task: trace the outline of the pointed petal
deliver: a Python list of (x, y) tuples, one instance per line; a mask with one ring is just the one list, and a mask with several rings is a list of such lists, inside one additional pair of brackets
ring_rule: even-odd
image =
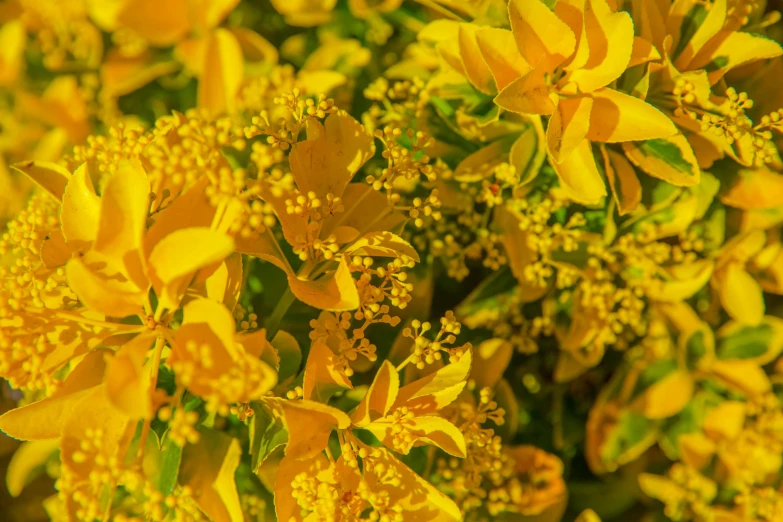
[(591, 141), (607, 142), (611, 143), (618, 142), (645, 140), (668, 137), (677, 133), (677, 129), (674, 123), (663, 113), (653, 106), (644, 101), (612, 89), (604, 88), (592, 93), (594, 102), (588, 137)]
[(198, 105), (207, 109), (214, 115), (220, 115), (226, 113), (233, 114), (236, 110), (236, 100), (244, 75), (244, 66), (241, 48), (235, 36), (226, 29), (219, 28), (214, 30), (209, 37), (204, 52), (204, 63), (202, 74), (199, 79), (198, 96)]
[(491, 70), (483, 58), (477, 42), (477, 33), (480, 27), (470, 24), (460, 24), (458, 40), (460, 54), (466, 75), (472, 84), (480, 91), (487, 94), (496, 92), (495, 86)]
[(673, 63), (676, 69), (683, 71), (692, 69), (689, 65), (691, 61), (708, 42), (719, 33), (724, 26), (727, 16), (727, 0), (715, 0), (701, 22), (695, 32), (690, 38), (682, 51), (676, 58)]
[(76, 169), (65, 188), (62, 200), (61, 223), (64, 237), (69, 244), (77, 245), (91, 243), (97, 237), (100, 217), (100, 199), (96, 194), (88, 171), (87, 164), (85, 163)]
[(740, 263), (730, 263), (725, 269), (725, 273), (721, 280), (720, 294), (721, 302), (724, 308), (731, 317), (744, 324), (754, 325), (760, 323), (764, 316), (765, 306), (762, 290), (756, 281)]
[(289, 434), (289, 439), (285, 449), (286, 456), (299, 460), (309, 459), (318, 454), (326, 448), (331, 432), (336, 429), (347, 429), (350, 424), (350, 418), (343, 412), (337, 409), (315, 401), (307, 400), (290, 401), (282, 399), (269, 399), (264, 401), (280, 411)]
[(395, 402), (400, 386), (400, 380), (399, 375), (394, 366), (386, 359), (379, 369), (367, 393), (355, 410), (352, 414), (352, 423), (359, 426), (365, 425), (371, 421), (371, 413), (375, 413), (377, 417), (385, 416), (389, 411)]
[(289, 284), (294, 295), (303, 302), (318, 309), (333, 311), (357, 310), (360, 301), (356, 284), (344, 259), (341, 259), (337, 270), (313, 281), (302, 279), (292, 274), (288, 276)]
[(42, 188), (60, 202), (61, 201), (67, 184), (71, 176), (67, 170), (59, 165), (54, 163), (39, 161), (27, 161), (14, 164), (11, 167), (25, 175), (31, 179)]
[(343, 370), (337, 367), (337, 358), (329, 346), (322, 339), (314, 342), (308, 355), (302, 386), (304, 399), (327, 403), (334, 393), (346, 389), (353, 389), (352, 384)]
[(649, 175), (677, 186), (692, 186), (699, 183), (701, 173), (697, 159), (687, 139), (681, 133), (673, 136), (640, 142), (626, 142), (622, 144), (623, 150), (630, 161)]
[(125, 317), (144, 313), (142, 307), (145, 301), (145, 293), (130, 289), (128, 284), (123, 285), (115, 280), (105, 279), (89, 269), (80, 258), (73, 258), (67, 263), (65, 271), (69, 286), (77, 296), (81, 302), (93, 310), (104, 315), (114, 317)]
[(607, 178), (614, 197), (618, 207), (618, 211), (621, 216), (631, 212), (636, 209), (641, 201), (642, 191), (641, 184), (635, 170), (628, 160), (624, 156), (606, 148), (602, 148), (604, 159), (604, 165)]
[(441, 409), (454, 401), (465, 386), (472, 363), (472, 351), (467, 351), (457, 362), (451, 363), (429, 375), (400, 388), (393, 408), (405, 406), (419, 414), (432, 413)]
[(511, 26), (519, 51), (525, 60), (533, 66), (542, 66), (543, 70), (552, 71), (558, 65), (562, 63), (573, 54), (576, 44), (575, 36), (569, 27), (540, 0), (511, 0), (509, 4), (509, 17)]
[(660, 60), (661, 56), (657, 49), (653, 45), (652, 43), (645, 39), (638, 36), (634, 38), (633, 48), (630, 61), (628, 64), (628, 68), (652, 61)]
[(152, 412), (152, 406), (149, 374), (145, 373), (144, 365), (147, 354), (154, 340), (154, 336), (141, 334), (126, 344), (107, 362), (106, 375), (106, 388), (109, 399), (114, 406), (133, 419), (148, 419)]
[(552, 165), (558, 175), (562, 189), (569, 198), (577, 202), (590, 205), (596, 203), (607, 193), (605, 183), (596, 165), (590, 142), (585, 138), (563, 162), (559, 163), (552, 161)]
[(783, 55), (783, 47), (777, 42), (763, 35), (746, 32), (724, 32), (717, 36), (691, 61), (690, 68), (695, 69), (704, 68), (708, 70), (708, 77), (712, 85), (718, 82), (726, 72), (739, 66), (745, 64), (777, 57)]
[(585, 138), (588, 132), (590, 124), (590, 116), (593, 104), (592, 98), (585, 96), (579, 97), (564, 97), (560, 98), (558, 106), (548, 124), (547, 131), (547, 141), (550, 153), (555, 162), (560, 163), (574, 151)]
[(721, 201), (727, 205), (744, 210), (769, 209), (779, 206), (783, 200), (783, 176), (765, 166), (749, 169), (738, 169), (736, 180), (720, 197)]

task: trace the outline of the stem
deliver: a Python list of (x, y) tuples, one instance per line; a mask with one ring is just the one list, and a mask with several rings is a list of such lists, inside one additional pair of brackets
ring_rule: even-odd
[[(150, 380), (150, 387), (147, 395), (150, 397), (156, 386), (159, 370), (162, 350), (165, 342), (163, 337), (158, 337), (155, 344), (152, 363), (153, 365)], [(140, 440), (138, 460), (142, 462), (146, 446), (146, 442), (149, 434), (152, 419), (150, 418), (145, 420)]]
[(289, 273), (294, 273), (294, 271), (287, 259), (274, 234), (271, 229), (272, 228), (267, 228), (266, 231), (268, 234), (278, 253), (280, 259), (284, 264), (287, 268)]
[(412, 361), (414, 354), (410, 354), (401, 364), (396, 367), (396, 371), (399, 372), (402, 370)]
[(289, 286), (288, 286), (278, 302), (272, 313), (266, 321), (265, 325), (267, 332), (267, 339), (272, 339), (279, 329), (280, 325), (285, 314), (294, 301), (294, 296)]

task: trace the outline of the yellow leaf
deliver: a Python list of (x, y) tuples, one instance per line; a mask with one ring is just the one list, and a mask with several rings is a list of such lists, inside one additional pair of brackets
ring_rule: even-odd
[(49, 440), (33, 441), (22, 444), (13, 454), (7, 468), (6, 479), (6, 483), (9, 493), (13, 497), (17, 497), (22, 491), (29, 481), (31, 473), (36, 469), (44, 465), (54, 451), (58, 450), (59, 440)]
[(118, 97), (126, 95), (139, 89), (160, 77), (178, 72), (182, 68), (176, 61), (153, 62), (150, 54), (146, 53), (136, 56), (125, 56), (116, 49), (112, 49), (104, 60), (101, 70), (102, 91), (107, 96)]
[[(550, 97), (550, 88), (544, 75), (548, 72), (540, 66), (533, 69), (522, 76), (512, 81), (502, 89), (494, 99), (495, 103), (503, 109), (520, 114), (527, 114), (550, 115), (555, 111), (555, 105)], [(540, 0), (531, 0), (535, 3)]]
[(746, 416), (746, 406), (744, 402), (726, 400), (708, 411), (704, 418), (702, 429), (707, 436), (716, 441), (732, 441), (738, 436), (744, 427)]
[(454, 401), (464, 389), (472, 364), (472, 353), (469, 349), (455, 362), (451, 363), (436, 371), (420, 379), (400, 388), (393, 408), (405, 406), (419, 415), (436, 412)]
[(692, 186), (698, 184), (700, 179), (700, 170), (696, 156), (687, 138), (683, 134), (679, 133), (669, 137), (637, 143), (627, 142), (622, 143), (623, 150), (630, 161), (649, 175), (677, 186)]
[(114, 406), (132, 419), (148, 419), (152, 413), (152, 404), (150, 392), (150, 375), (145, 373), (144, 365), (147, 354), (154, 340), (154, 336), (142, 333), (122, 347), (112, 359), (107, 363), (106, 374), (106, 388), (109, 399)]
[(724, 192), (720, 196), (720, 200), (727, 205), (744, 210), (767, 209), (778, 207), (783, 199), (783, 175), (776, 172), (765, 166), (749, 169), (739, 169), (734, 183)]
[(244, 518), (235, 480), (235, 473), (242, 456), (242, 449), (239, 441), (220, 432), (212, 430), (205, 430), (200, 433), (199, 443), (187, 445), (183, 451), (179, 483), (192, 487), (194, 500), (202, 511), (214, 522), (243, 522)]
[(706, 285), (712, 275), (715, 263), (710, 260), (701, 260), (685, 265), (674, 266), (669, 269), (672, 279), (658, 282), (652, 282), (647, 292), (650, 299), (660, 302), (673, 303), (687, 299), (691, 297)]
[(575, 521), (576, 522), (601, 522), (600, 517), (591, 509), (586, 509), (579, 514)]
[(645, 63), (658, 60), (661, 58), (660, 54), (656, 48), (651, 42), (644, 38), (637, 36), (634, 39), (633, 48), (630, 61), (628, 64), (628, 68)]
[(520, 53), (525, 60), (534, 67), (541, 65), (545, 71), (551, 71), (562, 63), (574, 53), (576, 45), (576, 39), (570, 28), (560, 19), (540, 0), (510, 0), (509, 5), (509, 17), (512, 30)]
[(240, 0), (190, 0), (191, 12), (194, 28), (199, 29), (210, 29), (219, 25), (238, 4)]
[(246, 61), (252, 63), (257, 62), (266, 66), (273, 66), (277, 64), (279, 60), (279, 54), (277, 48), (265, 38), (253, 30), (243, 27), (234, 27), (231, 30), (239, 43)]
[(139, 289), (146, 289), (148, 284), (144, 275), (141, 250), (149, 209), (150, 183), (143, 168), (138, 160), (123, 160), (118, 169), (109, 180), (101, 196), (100, 222), (93, 249), (107, 258), (111, 265), (109, 269), (116, 270), (135, 283)]
[(234, 249), (234, 241), (226, 234), (204, 227), (194, 227), (175, 231), (162, 239), (153, 249), (148, 260), (151, 281), (159, 298), (159, 306), (175, 310), (197, 271), (223, 261)]
[(236, 329), (236, 323), (230, 311), (223, 305), (209, 299), (200, 298), (192, 301), (185, 306), (183, 310), (183, 326), (188, 325), (193, 325), (206, 324), (218, 338), (223, 346), (231, 352), (234, 344), (234, 336)]
[(212, 31), (208, 38), (204, 52), (204, 63), (198, 89), (198, 106), (208, 109), (212, 115), (219, 115), (226, 113), (233, 114), (236, 110), (236, 100), (244, 75), (244, 66), (241, 47), (235, 36), (227, 29), (218, 28)]
[(606, 186), (597, 167), (590, 142), (584, 139), (571, 154), (560, 163), (552, 161), (552, 165), (558, 176), (563, 191), (568, 197), (576, 202), (588, 205), (597, 204), (606, 194)]
[(145, 294), (116, 281), (104, 278), (89, 269), (80, 258), (73, 258), (67, 263), (65, 271), (69, 286), (78, 297), (80, 301), (90, 308), (106, 316), (119, 317), (125, 317), (139, 314), (143, 316), (143, 305), (145, 301)]
[(105, 351), (95, 351), (88, 354), (67, 377), (61, 387), (49, 397), (29, 405), (11, 410), (0, 416), (0, 429), (11, 437), (22, 440), (35, 440), (58, 439), (62, 433), (65, 423), (76, 406), (83, 398), (102, 382), (105, 368), (104, 357)]
[(584, 16), (584, 29), (589, 50), (589, 56), (586, 63), (580, 68), (571, 73), (569, 80), (574, 82), (582, 93), (588, 93), (608, 85), (619, 77), (626, 69), (630, 60), (634, 41), (634, 31), (632, 19), (627, 12), (612, 12), (606, 0), (588, 0)]
[(510, 361), (514, 351), (513, 347), (509, 341), (499, 338), (494, 338), (482, 342), (475, 348), (474, 353), (475, 359), (473, 363), (473, 367), (470, 374), (470, 378), (475, 381), (477, 389), (488, 387), (493, 388), (497, 382), (501, 379)]
[(13, 87), (16, 83), (25, 64), (24, 55), (26, 40), (26, 34), (24, 22), (20, 19), (15, 20), (3, 20), (5, 22), (0, 30), (0, 85), (4, 87)]
[(326, 449), (331, 432), (336, 429), (346, 429), (350, 424), (350, 418), (343, 412), (335, 408), (311, 400), (287, 400), (274, 398), (265, 400), (271, 407), (281, 412), (283, 420), (288, 431), (289, 439), (285, 449), (286, 456), (299, 460), (309, 459)]
[(308, 399), (314, 399), (326, 403), (333, 394), (341, 389), (353, 389), (352, 385), (345, 373), (345, 368), (337, 368), (337, 357), (321, 338), (313, 343), (306, 363), (303, 384), (303, 398)]
[(41, 260), (46, 268), (53, 269), (63, 266), (71, 257), (71, 253), (60, 230), (56, 229), (47, 235), (41, 243), (40, 252)]
[(706, 15), (690, 38), (680, 54), (676, 58), (673, 63), (677, 70), (686, 70), (695, 69), (688, 67), (691, 61), (707, 43), (723, 29), (727, 16), (727, 0), (716, 0), (706, 12)]
[(351, 415), (353, 424), (359, 426), (363, 426), (376, 419), (372, 418), (384, 417), (389, 411), (393, 405), (396, 399), (400, 384), (399, 375), (394, 366), (386, 359), (377, 372), (373, 381), (367, 393)]
[[(123, 3), (123, 7), (116, 14), (117, 23), (132, 30), (137, 35), (153, 45), (161, 47), (169, 46), (185, 35), (190, 25), (189, 9), (188, 0), (133, 0)], [(112, 3), (104, 0), (97, 0), (91, 3), (98, 9), (103, 10)], [(112, 18), (111, 12), (100, 15), (104, 19), (108, 20)]]
[(242, 256), (238, 253), (233, 253), (224, 260), (215, 272), (210, 275), (205, 281), (206, 296), (215, 301), (223, 303), (229, 310), (233, 311), (238, 301), (239, 295), (242, 288), (243, 278)]
[(612, 150), (602, 147), (602, 153), (604, 157), (604, 166), (607, 178), (615, 200), (617, 204), (619, 215), (624, 215), (635, 210), (641, 201), (642, 193), (642, 187), (635, 170), (628, 160), (622, 155), (617, 153)]
[(322, 310), (337, 311), (356, 310), (359, 305), (359, 297), (355, 282), (345, 261), (342, 257), (336, 270), (313, 281), (302, 279), (292, 274), (287, 277), (292, 292), (301, 302)]
[(680, 453), (680, 457), (684, 464), (697, 470), (701, 470), (708, 465), (717, 449), (715, 443), (700, 432), (682, 434), (678, 437), (677, 442)]
[(316, 122), (308, 122), (308, 139), (294, 145), (289, 156), (290, 166), (298, 188), (304, 195), (311, 191), (320, 198), (324, 198), (330, 193), (337, 197), (342, 197), (346, 187), (354, 175), (374, 153), (375, 149), (372, 137), (368, 135), (360, 123), (346, 113), (335, 113), (328, 116), (324, 125)]
[(639, 483), (640, 487), (645, 494), (651, 497), (659, 500), (663, 502), (672, 502), (682, 498), (687, 494), (686, 490), (666, 477), (647, 473), (643, 473), (639, 475)]
[(516, 45), (513, 33), (505, 29), (493, 28), (481, 28), (475, 36), (479, 50), (494, 79), (497, 90), (501, 90), (514, 80), (530, 71), (531, 67), (520, 54), (512, 51)]
[(414, 445), (425, 444), (431, 444), (437, 446), (451, 455), (461, 458), (466, 457), (466, 448), (464, 436), (456, 426), (444, 418), (424, 415), (415, 417), (406, 422), (406, 440), (402, 443), (395, 439), (394, 422), (392, 418), (381, 419), (366, 426), (364, 428), (372, 432), (384, 445), (402, 454), (408, 454)]
[(249, 238), (244, 238), (240, 235), (235, 238), (235, 248), (238, 253), (250, 255), (256, 257), (273, 264), (285, 272), (290, 274), (292, 271), (286, 263), (284, 254), (279, 249), (275, 241), (270, 235), (274, 233), (268, 228), (265, 233)]
[(14, 164), (10, 167), (20, 172), (28, 177), (59, 201), (62, 201), (66, 186), (71, 176), (69, 172), (64, 168), (54, 163), (39, 161), (27, 161)]
[(682, 370), (675, 370), (645, 390), (642, 395), (631, 405), (649, 419), (663, 419), (677, 414), (690, 402), (694, 388), (694, 382), (689, 373)]
[(593, 101), (589, 96), (568, 97), (561, 97), (557, 107), (547, 126), (547, 144), (552, 158), (558, 163), (562, 163), (580, 144), (585, 138), (588, 132), (590, 124), (590, 116), (593, 105)]
[(76, 169), (66, 186), (63, 194), (61, 216), (62, 232), (66, 241), (76, 249), (80, 249), (94, 241), (98, 233), (100, 214), (100, 199), (96, 194), (87, 167), (87, 162)]
[(728, 263), (720, 277), (720, 297), (722, 306), (732, 318), (744, 324), (753, 325), (759, 324), (763, 318), (765, 310), (765, 304), (762, 290), (758, 283), (740, 263)]
[(460, 54), (466, 75), (472, 84), (480, 91), (484, 93), (489, 94), (496, 91), (492, 73), (489, 67), (482, 56), (477, 40), (477, 34), (480, 29), (478, 26), (471, 24), (460, 24), (459, 29), (458, 41)]
[(312, 458), (304, 460), (298, 460), (287, 455), (281, 460), (274, 476), (274, 499), (276, 520), (294, 521), (299, 522), (303, 520), (300, 507), (297, 500), (293, 495), (293, 484), (296, 477), (303, 473), (310, 477), (317, 477), (320, 482), (334, 484), (338, 482), (336, 475), (335, 467), (331, 465), (327, 458), (322, 452)]
[(713, 85), (721, 79), (729, 70), (745, 64), (777, 57), (783, 55), (783, 48), (774, 40), (763, 35), (749, 32), (731, 31), (722, 31), (714, 38), (694, 57), (689, 66), (691, 70), (706, 68), (711, 63), (721, 64), (716, 68), (710, 68), (708, 74), (709, 82)]
[(646, 140), (669, 137), (677, 133), (677, 127), (666, 115), (653, 106), (642, 100), (609, 88), (602, 88), (592, 93), (594, 102), (591, 114), (590, 129), (587, 136), (590, 140), (610, 143), (630, 141)]
[(712, 373), (727, 386), (734, 390), (749, 396), (759, 396), (768, 392), (771, 388), (771, 384), (765, 372), (759, 365), (752, 361), (734, 360), (728, 360), (726, 361), (713, 361), (711, 368)]
[(386, 231), (368, 233), (355, 242), (346, 249), (346, 254), (366, 256), (389, 257), (397, 257), (404, 255), (412, 259), (416, 262), (420, 261), (419, 255), (414, 248), (405, 240), (393, 233)]

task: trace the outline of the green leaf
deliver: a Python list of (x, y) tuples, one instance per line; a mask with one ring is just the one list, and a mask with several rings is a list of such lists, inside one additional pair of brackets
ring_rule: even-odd
[(250, 448), (252, 468), (255, 471), (274, 450), (288, 441), (288, 433), (282, 423), (278, 423), (267, 411), (264, 407), (256, 403), (251, 406), (254, 412), (253, 418), (250, 424)]
[(648, 419), (640, 414), (626, 409), (620, 414), (616, 424), (607, 437), (601, 449), (600, 455), (609, 470), (626, 463), (634, 460), (655, 443), (660, 422)]
[(677, 186), (692, 186), (698, 184), (700, 179), (700, 169), (693, 150), (685, 137), (681, 133), (671, 137), (637, 142), (623, 142), (622, 146), (629, 160), (647, 174)]
[(164, 443), (161, 452), (161, 456), (159, 474), (155, 480), (158, 490), (165, 495), (171, 494), (177, 482), (180, 466), (182, 454), (182, 448), (176, 444), (169, 438)]
[(493, 273), (487, 278), (461, 303), (457, 306), (455, 313), (461, 322), (470, 328), (480, 327), (495, 319), (510, 308), (517, 290), (517, 281), (507, 265), (499, 270)]

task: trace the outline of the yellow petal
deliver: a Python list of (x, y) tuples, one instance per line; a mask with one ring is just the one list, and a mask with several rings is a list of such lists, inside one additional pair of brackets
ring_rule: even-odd
[(677, 186), (691, 186), (699, 183), (701, 171), (695, 154), (688, 140), (679, 132), (672, 136), (635, 143), (627, 142), (622, 144), (623, 150), (630, 161), (649, 175)]
[(712, 260), (706, 260), (706, 259), (685, 265), (672, 267), (669, 269), (672, 279), (663, 281), (658, 285), (653, 283), (647, 290), (649, 298), (659, 302), (674, 303), (688, 299), (705, 286), (712, 275), (715, 264)]
[(702, 428), (707, 436), (717, 441), (724, 440), (730, 441), (735, 439), (740, 433), (744, 427), (746, 416), (746, 407), (745, 403), (738, 401), (726, 400), (709, 410), (704, 418)]
[(13, 169), (18, 171), (30, 178), (37, 184), (56, 199), (61, 202), (67, 184), (71, 176), (69, 172), (64, 168), (54, 163), (38, 161), (27, 161), (12, 165)]
[(621, 216), (633, 211), (636, 209), (641, 201), (642, 191), (641, 184), (635, 170), (628, 160), (622, 155), (617, 153), (610, 149), (602, 148), (602, 153), (604, 156), (604, 165), (607, 178), (615, 200), (618, 206), (618, 211)]
[(737, 392), (750, 396), (760, 396), (771, 391), (771, 384), (768, 377), (763, 369), (752, 361), (732, 360), (727, 361), (714, 361), (711, 367), (712, 373), (728, 387)]
[(33, 441), (22, 444), (13, 454), (7, 468), (6, 479), (6, 483), (9, 494), (13, 497), (17, 497), (31, 479), (32, 472), (37, 468), (44, 466), (51, 455), (58, 449), (59, 441), (55, 439), (51, 440)]
[(740, 263), (731, 263), (726, 267), (720, 283), (720, 296), (723, 307), (732, 318), (744, 324), (754, 325), (760, 323), (763, 318), (765, 310), (765, 304), (762, 290), (758, 283)]
[(393, 408), (405, 406), (418, 414), (432, 413), (439, 410), (454, 401), (464, 388), (472, 363), (472, 352), (469, 350), (461, 356), (458, 361), (447, 365), (433, 373), (400, 388)]
[(60, 230), (55, 229), (47, 235), (41, 243), (40, 250), (40, 256), (42, 261), (46, 268), (52, 269), (64, 266), (71, 256), (71, 253)]
[(108, 270), (116, 270), (132, 281), (141, 289), (148, 287), (142, 265), (141, 248), (149, 210), (150, 185), (145, 172), (138, 160), (122, 161), (117, 171), (109, 180), (101, 196), (100, 222), (93, 249), (107, 258), (111, 264)]
[(677, 133), (677, 129), (674, 123), (663, 113), (656, 108), (644, 101), (608, 88), (603, 88), (592, 93), (594, 101), (588, 140), (613, 143), (618, 142), (646, 140), (669, 137)]
[(289, 275), (288, 280), (292, 293), (300, 300), (309, 305), (322, 310), (337, 311), (356, 310), (359, 305), (359, 297), (356, 285), (345, 260), (341, 258), (337, 269), (314, 281), (301, 279), (294, 275)]
[(564, 193), (571, 199), (579, 203), (590, 205), (595, 204), (607, 194), (605, 183), (597, 167), (590, 143), (586, 138), (576, 148), (563, 162), (559, 163), (553, 161), (552, 165), (557, 174)]
[(589, 97), (585, 97), (560, 98), (558, 105), (547, 126), (547, 141), (550, 154), (556, 162), (561, 163), (574, 151), (585, 138), (590, 126), (590, 116), (593, 104), (593, 100)]
[(104, 278), (88, 268), (80, 258), (73, 258), (67, 263), (65, 271), (69, 286), (78, 297), (80, 301), (93, 310), (107, 316), (116, 317), (125, 317), (144, 313), (142, 308), (146, 298), (146, 294), (114, 280)]
[(366, 394), (351, 416), (353, 424), (360, 426), (364, 425), (376, 419), (372, 417), (383, 417), (388, 413), (395, 401), (399, 390), (400, 382), (399, 375), (394, 366), (386, 359), (382, 364), (375, 376), (374, 380)]
[(562, 63), (574, 53), (576, 42), (575, 36), (569, 27), (560, 19), (540, 0), (510, 0), (509, 5), (509, 17), (511, 26), (519, 51), (524, 59), (534, 67), (541, 65), (545, 71), (551, 71), (558, 65)]
[(229, 30), (218, 28), (213, 31), (209, 37), (204, 52), (204, 65), (199, 79), (198, 96), (198, 105), (209, 110), (212, 115), (220, 115), (226, 113), (233, 114), (236, 110), (236, 100), (244, 75), (244, 66), (241, 48), (235, 36)]
[(210, 29), (220, 24), (237, 5), (240, 0), (190, 0), (191, 14), (193, 18), (193, 24), (196, 29)]
[(267, 229), (265, 233), (249, 238), (245, 238), (240, 235), (235, 238), (235, 248), (238, 253), (245, 254), (260, 258), (273, 264), (285, 272), (291, 275), (292, 271), (285, 260), (285, 255), (278, 247), (275, 239), (269, 236), (274, 233), (271, 229)]
[(344, 370), (337, 367), (337, 357), (322, 339), (314, 342), (308, 355), (303, 382), (303, 398), (312, 399), (326, 403), (335, 392), (353, 387)]
[(494, 388), (495, 384), (501, 379), (511, 359), (513, 352), (513, 347), (509, 341), (498, 338), (494, 338), (482, 342), (475, 349), (474, 353), (475, 357), (472, 370), (471, 369), (470, 378), (475, 381), (477, 389), (487, 387)]
[(176, 231), (163, 238), (155, 247), (149, 257), (150, 278), (159, 298), (159, 305), (169, 309), (175, 309), (190, 284), (194, 274), (199, 270), (223, 261), (233, 250), (234, 246), (233, 240), (225, 234), (205, 227), (194, 227)]
[(291, 169), (299, 189), (304, 194), (312, 191), (320, 198), (324, 198), (330, 193), (338, 197), (342, 196), (346, 186), (354, 175), (369, 158), (374, 154), (375, 148), (372, 137), (368, 135), (359, 122), (346, 113), (336, 113), (330, 115), (323, 126), (318, 123), (308, 124), (308, 139), (293, 145), (289, 158)]
[(696, 432), (694, 433), (686, 433), (679, 436), (677, 442), (680, 453), (680, 457), (685, 464), (699, 471), (709, 464), (717, 449), (716, 444), (702, 433)]
[(549, 115), (554, 112), (555, 106), (550, 97), (550, 88), (544, 77), (545, 70), (538, 66), (526, 74), (516, 79), (504, 87), (494, 99), (495, 103), (503, 109), (520, 114), (530, 114)]
[(77, 248), (82, 247), (94, 241), (98, 233), (100, 214), (100, 199), (96, 194), (88, 171), (87, 164), (85, 163), (77, 168), (65, 187), (62, 199), (61, 222), (63, 235), (67, 242)]
[(147, 419), (151, 416), (152, 410), (150, 383), (150, 375), (145, 372), (144, 365), (147, 354), (154, 340), (152, 335), (141, 334), (124, 345), (108, 363), (106, 370), (106, 388), (109, 399), (113, 405), (129, 417), (133, 419)]
[(644, 38), (637, 36), (634, 39), (633, 48), (630, 61), (628, 64), (628, 68), (645, 63), (658, 60), (661, 58), (660, 54), (651, 42)]
[(589, 51), (589, 56), (586, 63), (579, 69), (571, 73), (569, 80), (574, 82), (582, 93), (591, 92), (608, 85), (619, 77), (626, 69), (630, 60), (633, 47), (634, 35), (633, 23), (629, 14), (625, 12), (612, 13), (606, 0), (589, 0), (585, 12), (585, 30)]
[(601, 522), (600, 517), (591, 509), (586, 509), (580, 513), (574, 522)]
[(299, 460), (286, 455), (280, 462), (273, 479), (274, 500), (276, 520), (283, 520), (289, 522), (303, 522), (302, 510), (293, 494), (293, 484), (297, 476), (304, 473), (309, 477), (318, 477), (319, 481), (336, 485), (338, 481), (336, 474), (335, 466), (331, 465), (327, 458), (322, 452), (312, 458), (304, 460)]
[(82, 399), (102, 382), (105, 368), (104, 356), (106, 352), (101, 349), (87, 354), (84, 358), (68, 376), (60, 388), (49, 397), (23, 407), (10, 410), (0, 417), (0, 429), (11, 437), (22, 440), (36, 440), (57, 439), (61, 436), (65, 423), (76, 406)]
[(234, 335), (236, 331), (236, 323), (230, 311), (223, 305), (209, 299), (200, 298), (192, 301), (185, 306), (183, 310), (183, 326), (190, 325), (206, 324), (218, 338), (223, 346), (230, 350), (234, 344)]
[(301, 460), (312, 458), (326, 448), (331, 432), (336, 429), (346, 429), (350, 424), (350, 418), (343, 412), (335, 408), (316, 402), (308, 400), (302, 400), (292, 401), (280, 399), (266, 399), (266, 403), (281, 411), (289, 436), (285, 451), (286, 456), (294, 459)]
[(403, 443), (395, 439), (395, 434), (393, 430), (394, 422), (392, 417), (382, 419), (378, 422), (369, 424), (365, 428), (373, 433), (384, 445), (402, 454), (408, 454), (414, 445), (425, 443), (435, 445), (453, 456), (464, 458), (466, 454), (465, 439), (461, 431), (449, 421), (443, 418), (435, 416), (417, 416), (409, 421), (406, 426), (408, 436)]
[(476, 41), (482, 56), (494, 79), (497, 90), (501, 90), (514, 80), (530, 71), (531, 67), (519, 53), (513, 52), (515, 42), (513, 33), (505, 29), (493, 28), (482, 28), (475, 35)]
[(227, 257), (214, 273), (206, 279), (205, 283), (206, 296), (215, 301), (223, 303), (229, 310), (233, 311), (238, 301), (243, 281), (243, 273), (242, 258), (239, 253), (235, 253)]
[(483, 58), (477, 40), (477, 33), (480, 29), (478, 26), (470, 24), (461, 24), (459, 28), (459, 33), (458, 40), (460, 55), (466, 75), (472, 84), (480, 91), (489, 94), (496, 91), (492, 73), (489, 67)]

